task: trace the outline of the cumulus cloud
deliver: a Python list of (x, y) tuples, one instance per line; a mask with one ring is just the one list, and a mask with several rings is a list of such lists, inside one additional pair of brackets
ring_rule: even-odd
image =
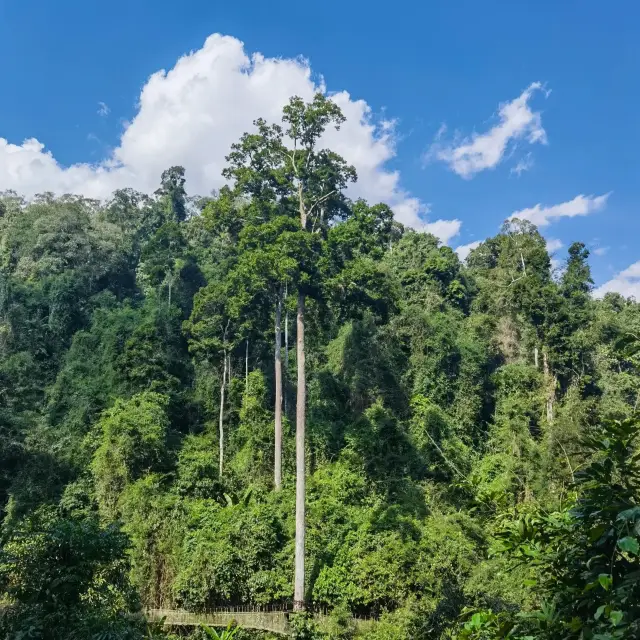
[(546, 238), (546, 246), (549, 253), (553, 253), (557, 251), (563, 247), (563, 243), (559, 239), (551, 238)]
[[(478, 172), (496, 167), (503, 159), (508, 150), (519, 141), (524, 141), (530, 144), (547, 144), (547, 136), (542, 124), (541, 113), (533, 111), (528, 103), (536, 92), (541, 91), (548, 95), (541, 82), (534, 82), (523, 91), (521, 95), (510, 102), (501, 104), (498, 111), (499, 123), (484, 133), (474, 133), (470, 136), (447, 143), (441, 142), (447, 127), (441, 126), (427, 155), (427, 159), (435, 159), (445, 162), (452, 171), (464, 178), (471, 178)], [(521, 161), (519, 173), (531, 167), (532, 159)]]
[(607, 293), (612, 292), (616, 292), (626, 297), (633, 297), (640, 302), (640, 261), (637, 261), (626, 269), (620, 272), (610, 280), (596, 289), (593, 295), (598, 298), (602, 297)]
[(458, 256), (461, 261), (465, 261), (471, 251), (476, 248), (481, 244), (481, 241), (475, 241), (470, 243), (463, 245), (458, 246), (455, 250)]
[(444, 244), (448, 244), (451, 239), (459, 234), (460, 229), (462, 225), (461, 221), (456, 219), (452, 220), (444, 220), (440, 219), (433, 222), (429, 222), (423, 225), (422, 230), (432, 234), (441, 240)]
[[(31, 139), (15, 145), (0, 137), (0, 189), (13, 189), (27, 196), (47, 190), (59, 193), (81, 193), (89, 197), (106, 198), (114, 189), (129, 186), (144, 192), (152, 192), (157, 188), (161, 171), (172, 165), (184, 165), (190, 193), (206, 194), (224, 184), (221, 172), (231, 145), (243, 132), (251, 129), (253, 120), (261, 116), (270, 121), (279, 121), (282, 108), (293, 94), (308, 100), (325, 86), (313, 80), (309, 63), (302, 59), (266, 58), (258, 53), (249, 55), (240, 41), (233, 37), (214, 34), (207, 39), (202, 48), (180, 58), (172, 69), (158, 71), (149, 77), (140, 94), (136, 116), (125, 127), (119, 143), (109, 157), (96, 164), (61, 165), (39, 140)], [(344, 91), (331, 95), (348, 119), (340, 131), (328, 130), (322, 143), (338, 152), (357, 169), (359, 180), (350, 190), (349, 195), (387, 203), (393, 208), (399, 222), (423, 229), (428, 206), (402, 189), (399, 172), (386, 167), (396, 153), (395, 122), (387, 119), (378, 123), (366, 101), (354, 99)], [(444, 240), (454, 236), (461, 223), (456, 220), (431, 222)]]
[(107, 104), (102, 101), (98, 103), (99, 107), (97, 111), (97, 114), (103, 117), (105, 117), (110, 114), (110, 109)]
[(509, 219), (517, 218), (530, 221), (538, 226), (546, 226), (557, 219), (564, 217), (569, 217), (584, 216), (600, 210), (604, 208), (611, 193), (610, 192), (600, 196), (588, 195), (590, 196), (580, 195), (569, 201), (554, 205), (548, 206), (544, 206), (540, 203), (532, 207), (516, 211), (511, 215)]

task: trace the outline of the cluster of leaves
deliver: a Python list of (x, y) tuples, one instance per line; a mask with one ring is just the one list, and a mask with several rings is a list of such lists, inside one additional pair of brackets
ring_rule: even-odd
[(582, 444), (592, 459), (585, 468), (575, 473), (574, 485), (575, 497), (562, 513), (527, 512), (514, 519), (502, 518), (497, 531), (494, 552), (506, 555), (515, 568), (528, 572), (527, 584), (535, 590), (541, 602), (540, 609), (514, 616), (504, 612), (483, 611), (475, 613), (466, 624), (460, 638), (592, 638), (602, 640), (637, 637), (640, 632), (640, 455), (639, 449), (640, 420), (633, 418), (609, 423), (583, 439)]
[(64, 517), (48, 509), (43, 509), (24, 521), (4, 539), (0, 557), (0, 587), (9, 600), (0, 615), (0, 633), (7, 638), (44, 638), (52, 640), (67, 638), (108, 638), (133, 639), (142, 638), (142, 629), (131, 621), (139, 606), (137, 595), (129, 580), (129, 566), (126, 554), (128, 543), (126, 536), (112, 526), (103, 529), (95, 519)]

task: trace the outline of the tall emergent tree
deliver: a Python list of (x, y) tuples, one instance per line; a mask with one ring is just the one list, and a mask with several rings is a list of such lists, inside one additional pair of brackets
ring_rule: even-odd
[[(256, 120), (257, 133), (244, 135), (233, 147), (227, 159), (231, 165), (223, 172), (225, 176), (234, 180), (239, 193), (252, 198), (254, 205), (260, 204), (267, 215), (276, 216), (299, 217), (300, 232), (284, 231), (289, 247), (294, 247), (298, 257), (297, 273), (293, 283), (297, 288), (297, 394), (296, 417), (296, 531), (294, 601), (297, 609), (305, 608), (305, 436), (306, 414), (305, 339), (305, 298), (312, 290), (310, 277), (320, 253), (320, 244), (325, 237), (332, 219), (348, 215), (343, 191), (348, 182), (356, 179), (355, 169), (347, 164), (342, 157), (329, 150), (319, 148), (319, 141), (328, 125), (333, 125), (337, 130), (345, 119), (338, 105), (318, 92), (310, 103), (306, 103), (299, 97), (293, 97), (283, 110), (282, 125), (269, 125), (263, 120)], [(276, 442), (276, 452), (282, 448)]]

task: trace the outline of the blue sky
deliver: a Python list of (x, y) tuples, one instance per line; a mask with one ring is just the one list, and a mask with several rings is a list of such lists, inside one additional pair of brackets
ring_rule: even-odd
[[(403, 220), (417, 224), (419, 215), (454, 248), (494, 235), (502, 221), (517, 211), (546, 224), (541, 229), (562, 258), (570, 241), (582, 240), (595, 251), (591, 260), (596, 283), (640, 298), (640, 254), (639, 179), (640, 6), (630, 2), (563, 1), (513, 2), (502, 1), (354, 2), (293, 3), (117, 0), (106, 3), (0, 0), (0, 186), (25, 192), (74, 190), (103, 198), (111, 189), (128, 184), (141, 189), (153, 189), (163, 165), (186, 164), (190, 189), (203, 192), (220, 185), (219, 170), (229, 144), (258, 114), (274, 118), (288, 92), (306, 93), (323, 79), (329, 92), (338, 92), (350, 124), (342, 137), (330, 139), (357, 167), (362, 178), (356, 194), (390, 202)], [(231, 38), (206, 39), (216, 32)], [(265, 59), (249, 61), (259, 51)]]

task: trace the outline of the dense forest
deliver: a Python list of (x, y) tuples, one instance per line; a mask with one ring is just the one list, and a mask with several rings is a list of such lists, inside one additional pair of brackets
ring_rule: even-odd
[[(187, 196), (183, 168), (169, 167), (154, 195), (118, 190), (108, 203), (46, 193), (28, 201), (9, 191), (0, 197), (0, 631), (7, 639), (167, 638), (182, 631), (146, 625), (138, 611), (163, 607), (197, 612), (238, 605), (289, 607), (299, 638), (370, 638), (374, 640), (537, 638), (640, 638), (640, 304), (612, 293), (594, 300), (586, 246), (576, 241), (560, 267), (553, 268), (544, 239), (531, 223), (512, 219), (462, 261), (433, 236), (402, 227), (386, 205), (349, 200), (347, 186), (358, 177), (340, 156), (322, 146), (322, 133), (344, 121), (334, 102), (318, 94), (309, 104), (292, 97), (278, 125), (261, 120), (230, 149), (224, 174), (228, 185), (209, 197)], [(312, 615), (325, 609), (335, 624), (320, 629)], [(365, 635), (354, 627), (358, 616), (374, 619)]]

